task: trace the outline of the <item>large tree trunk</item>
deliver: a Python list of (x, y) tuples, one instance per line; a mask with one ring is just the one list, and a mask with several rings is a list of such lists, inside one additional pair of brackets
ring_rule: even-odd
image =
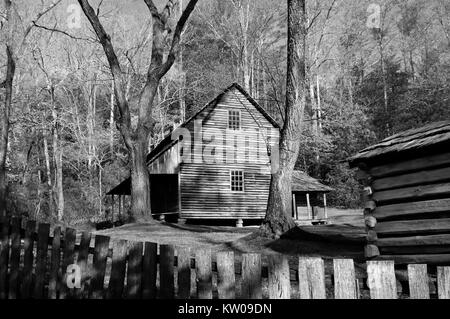
[(14, 58), (13, 53), (8, 45), (6, 49), (7, 59), (7, 69), (6, 78), (4, 82), (5, 92), (5, 101), (1, 118), (0, 147), (0, 216), (6, 216), (6, 193), (7, 189), (6, 170), (6, 163), (8, 143), (9, 129), (10, 122), (9, 121), (12, 102), (13, 88), (13, 82), (15, 73), (16, 65)]
[(269, 197), (266, 215), (261, 230), (264, 235), (278, 238), (281, 234), (296, 226), (291, 216), (292, 212), (292, 193), (291, 182), (292, 174), (299, 151), (299, 139), (301, 135), (304, 108), (305, 104), (305, 93), (306, 89), (305, 78), (305, 56), (306, 34), (306, 17), (305, 0), (288, 0), (288, 45), (287, 68), (286, 97), (285, 120), (280, 133), (279, 160), (278, 170), (272, 174)]

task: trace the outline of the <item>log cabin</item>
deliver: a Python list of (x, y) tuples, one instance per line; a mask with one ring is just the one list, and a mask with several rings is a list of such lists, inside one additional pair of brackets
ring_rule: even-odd
[(400, 264), (413, 263), (450, 264), (450, 124), (450, 120), (428, 124), (419, 128), (405, 131), (389, 137), (375, 145), (368, 147), (349, 159), (350, 167), (358, 168), (357, 175), (364, 187), (363, 195), (365, 203), (364, 212), (367, 235), (367, 244), (365, 248), (365, 257), (377, 259), (391, 259)]
[[(276, 168), (279, 134), (279, 124), (238, 84), (234, 83), (223, 91), (214, 99), (165, 137), (147, 156), (147, 163), (150, 175), (151, 213), (154, 217), (161, 219), (205, 220), (234, 220), (239, 228), (244, 222), (261, 220), (265, 215), (269, 191), (271, 171)], [(326, 198), (317, 196), (332, 190), (303, 172), (296, 172), (293, 184), (293, 216), (305, 221), (326, 220), (326, 209), (323, 202)], [(124, 196), (130, 195), (130, 180), (129, 177), (106, 194), (119, 197), (119, 215), (123, 212)], [(305, 198), (305, 207), (301, 206)]]

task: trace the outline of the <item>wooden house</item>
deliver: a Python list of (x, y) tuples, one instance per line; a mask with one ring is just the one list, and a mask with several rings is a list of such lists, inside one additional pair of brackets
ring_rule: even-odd
[(319, 180), (313, 178), (301, 171), (297, 170), (293, 172), (292, 181), (293, 212), (292, 217), (296, 220), (298, 224), (306, 223), (319, 224), (326, 223), (328, 218), (327, 213), (327, 209), (326, 194), (333, 189), (317, 181)]
[[(241, 86), (235, 83), (224, 90), (214, 99), (160, 142), (147, 156), (147, 162), (150, 174), (152, 214), (157, 216), (174, 215), (183, 219), (202, 219), (207, 220), (230, 219), (235, 220), (238, 226), (242, 226), (243, 220), (260, 219), (264, 218), (268, 199), (272, 165), (271, 156), (277, 149), (279, 137), (279, 127), (275, 120), (260, 107)], [(122, 207), (123, 196), (130, 195), (130, 181), (128, 178), (106, 194), (119, 197), (119, 207)], [(297, 181), (298, 190), (295, 196), (305, 193), (308, 189), (300, 185), (301, 181)], [(316, 188), (308, 193), (315, 194)], [(311, 178), (307, 182), (312, 185)]]
[(375, 145), (368, 147), (349, 159), (350, 167), (358, 167), (358, 177), (364, 183), (365, 208), (365, 221), (367, 232), (367, 243), (364, 254), (369, 258), (393, 259), (398, 263), (413, 263), (450, 264), (450, 121), (430, 124), (396, 134)]

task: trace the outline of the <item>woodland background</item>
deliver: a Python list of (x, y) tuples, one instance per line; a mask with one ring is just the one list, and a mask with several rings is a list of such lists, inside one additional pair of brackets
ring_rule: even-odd
[[(309, 88), (301, 150), (296, 167), (321, 180), (335, 189), (328, 198), (331, 206), (352, 208), (360, 206), (359, 185), (344, 160), (361, 149), (394, 133), (432, 121), (450, 119), (450, 0), (373, 1), (331, 0), (309, 0), (307, 6), (309, 27), (307, 72)], [(117, 128), (111, 77), (102, 49), (81, 11), (79, 25), (73, 19), (75, 1), (65, 0), (35, 24), (17, 66), (7, 160), (8, 208), (41, 221), (54, 222), (61, 211), (65, 225), (74, 225), (104, 218), (108, 202), (104, 194), (129, 174), (127, 152)], [(277, 0), (202, 0), (197, 5), (182, 36), (182, 52), (159, 87), (157, 104), (153, 115), (158, 124), (149, 144), (149, 150), (173, 129), (233, 82), (238, 82), (275, 118), (281, 123), (284, 104), (286, 69), (286, 2)], [(136, 109), (136, 98), (145, 80), (148, 57), (151, 51), (150, 15), (141, 0), (105, 1), (91, 1), (111, 38), (127, 74), (127, 93), (132, 111)], [(41, 1), (13, 1), (21, 19), (18, 28), (27, 24), (41, 5)], [(380, 28), (375, 31), (367, 26), (372, 4), (381, 6)], [(0, 48), (0, 79), (4, 79), (6, 60), (5, 50)], [(4, 106), (4, 90), (0, 88), (0, 107)], [(159, 0), (154, 3), (161, 6), (166, 2)], [(5, 18), (0, 8), (0, 21)]]

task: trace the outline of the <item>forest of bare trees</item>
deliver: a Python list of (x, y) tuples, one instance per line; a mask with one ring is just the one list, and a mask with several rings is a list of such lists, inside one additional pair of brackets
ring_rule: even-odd
[[(450, 118), (449, 100), (450, 86), (450, 3), (445, 0), (374, 1), (328, 0), (293, 1), (297, 4), (304, 3), (304, 20), (296, 21), (305, 42), (294, 44), (296, 54), (304, 57), (304, 66), (288, 59), (289, 34), (287, 26), (288, 11), (286, 2), (275, 0), (185, 0), (181, 1), (113, 0), (41, 0), (1, 0), (0, 13), (0, 212), (13, 211), (41, 221), (61, 222), (70, 225), (104, 219), (107, 205), (105, 193), (131, 173), (136, 198), (130, 212), (137, 218), (149, 209), (148, 180), (145, 176), (145, 155), (174, 128), (202, 107), (222, 89), (233, 82), (239, 82), (271, 116), (281, 124), (290, 122), (291, 117), (302, 124), (286, 130), (288, 136), (300, 136), (298, 145), (291, 147), (287, 161), (334, 188), (328, 204), (338, 207), (358, 207), (360, 203), (358, 182), (344, 160), (366, 146), (396, 132), (428, 122)], [(304, 110), (290, 113), (285, 109), (292, 101), (287, 65), (296, 65), (291, 76), (303, 90), (295, 96), (303, 101)]]

